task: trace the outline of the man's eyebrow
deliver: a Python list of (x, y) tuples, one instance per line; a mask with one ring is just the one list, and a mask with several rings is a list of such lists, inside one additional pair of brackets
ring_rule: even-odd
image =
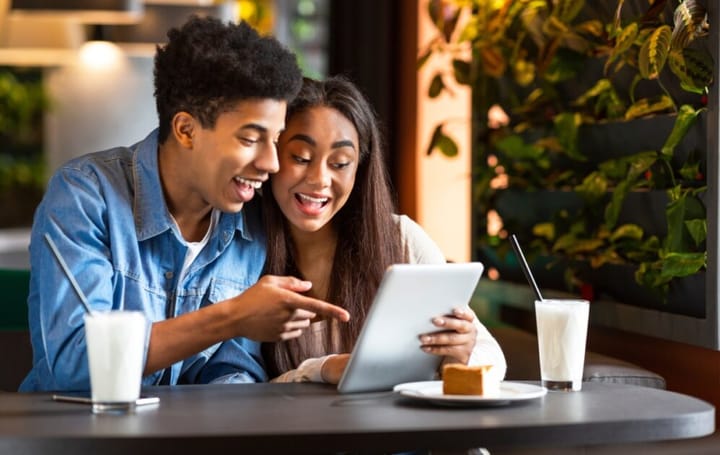
[(267, 133), (268, 129), (264, 126), (263, 126), (259, 124), (251, 123), (242, 126), (241, 129), (244, 130), (248, 129), (255, 130), (260, 133)]

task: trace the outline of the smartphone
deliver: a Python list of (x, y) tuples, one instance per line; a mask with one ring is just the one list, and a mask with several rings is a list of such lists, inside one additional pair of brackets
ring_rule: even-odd
[[(64, 394), (55, 394), (51, 397), (54, 401), (75, 403), (84, 404), (92, 404), (92, 400), (88, 393), (66, 393)], [(151, 396), (141, 395), (135, 402), (135, 406), (140, 406), (156, 404), (160, 403), (160, 398), (156, 396)]]

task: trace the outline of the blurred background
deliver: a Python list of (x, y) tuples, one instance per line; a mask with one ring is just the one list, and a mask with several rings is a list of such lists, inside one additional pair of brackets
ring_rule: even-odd
[(0, 0), (0, 207), (0, 227), (30, 226), (33, 209), (41, 195), (47, 177), (63, 162), (78, 155), (120, 145), (129, 145), (144, 137), (157, 123), (152, 90), (152, 68), (155, 46), (165, 41), (165, 33), (171, 27), (182, 24), (190, 14), (206, 15), (234, 21), (245, 20), (264, 34), (272, 34), (296, 53), (304, 74), (321, 78), (328, 74), (344, 73), (354, 79), (371, 98), (386, 126), (394, 125), (393, 96), (395, 89), (393, 63), (396, 53), (393, 47), (396, 42), (401, 2), (345, 0), (241, 0), (237, 1), (183, 0), (66, 1)]

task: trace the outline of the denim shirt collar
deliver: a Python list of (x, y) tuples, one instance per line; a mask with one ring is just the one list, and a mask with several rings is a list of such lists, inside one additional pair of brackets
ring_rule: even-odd
[[(169, 213), (163, 193), (159, 175), (158, 152), (158, 129), (155, 129), (143, 140), (133, 146), (134, 208), (135, 225), (138, 240), (143, 241), (173, 229), (175, 224)], [(243, 215), (243, 211), (234, 214), (222, 213), (216, 231), (238, 230), (243, 239), (250, 241), (254, 239)]]

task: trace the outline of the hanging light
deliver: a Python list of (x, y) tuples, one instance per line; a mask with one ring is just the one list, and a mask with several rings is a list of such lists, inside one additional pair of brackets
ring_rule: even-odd
[(86, 36), (85, 28), (80, 24), (64, 18), (32, 17), (17, 17), (8, 14), (9, 6), (8, 0), (0, 0), (0, 65), (15, 66), (50, 66), (59, 65), (71, 62), (76, 56), (77, 51), (85, 40)]
[(143, 11), (143, 0), (11, 0), (11, 16), (28, 16), (50, 18), (66, 17), (79, 22), (89, 24), (123, 24), (136, 23), (141, 19)]
[(50, 66), (66, 64), (72, 61), (76, 56), (77, 51), (85, 40), (85, 31), (81, 25), (68, 20), (43, 18), (31, 19), (18, 19), (10, 17), (2, 24), (4, 37), (0, 42), (0, 65), (17, 66)]

